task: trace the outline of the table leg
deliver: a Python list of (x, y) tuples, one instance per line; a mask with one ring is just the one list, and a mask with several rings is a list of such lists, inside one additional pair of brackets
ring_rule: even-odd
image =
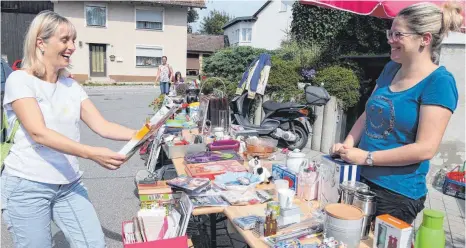
[(217, 215), (215, 214), (209, 214), (210, 224), (211, 244), (211, 248), (216, 248), (217, 246), (216, 233), (217, 221), (216, 219)]

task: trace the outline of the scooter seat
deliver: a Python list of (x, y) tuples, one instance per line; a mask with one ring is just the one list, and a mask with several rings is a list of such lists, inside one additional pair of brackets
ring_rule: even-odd
[(241, 126), (246, 130), (253, 130), (257, 131), (260, 135), (265, 135), (269, 134), (273, 131), (278, 127), (280, 123), (278, 121), (272, 120), (264, 120), (261, 124), (260, 126), (251, 124), (247, 119), (242, 116), (235, 114), (235, 117), (238, 121)]
[(263, 103), (263, 108), (266, 114), (279, 109), (284, 108), (296, 108), (303, 107), (303, 105), (297, 103), (289, 102), (282, 103), (280, 102), (271, 101), (267, 101)]

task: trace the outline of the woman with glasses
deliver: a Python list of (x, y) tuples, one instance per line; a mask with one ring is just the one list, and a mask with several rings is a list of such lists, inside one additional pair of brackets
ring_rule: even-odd
[(391, 48), (391, 61), (385, 67), (376, 82), (376, 86), (366, 105), (365, 111), (359, 118), (343, 143), (335, 144), (330, 151), (349, 163), (361, 165), (361, 178), (377, 194), (376, 203), (376, 215), (389, 214), (411, 224), (423, 208), (427, 193), (426, 178), (429, 168), (429, 161), (436, 153), (450, 118), (457, 106), (458, 96), (455, 79), (445, 67), (437, 65), (441, 42), (448, 32), (459, 30), (462, 24), (461, 5), (454, 3), (445, 4), (442, 9), (431, 3), (419, 3), (401, 10), (393, 22), (391, 29), (387, 31), (387, 38)]

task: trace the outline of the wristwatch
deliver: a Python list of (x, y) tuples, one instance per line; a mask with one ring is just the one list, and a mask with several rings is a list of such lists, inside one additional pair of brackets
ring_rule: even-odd
[(366, 157), (366, 162), (369, 166), (373, 166), (373, 154), (372, 152), (368, 152), (367, 159)]

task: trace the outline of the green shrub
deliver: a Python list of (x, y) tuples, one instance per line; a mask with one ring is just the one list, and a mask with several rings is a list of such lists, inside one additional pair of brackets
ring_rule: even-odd
[[(391, 20), (387, 19), (381, 19), (376, 17), (359, 15), (343, 11), (309, 5), (304, 5), (297, 1), (293, 5), (292, 13), (291, 36), (301, 44), (319, 44), (325, 46), (327, 54), (340, 56), (343, 54), (377, 54), (389, 52), (389, 46), (386, 40), (385, 30), (390, 28)], [(332, 59), (332, 56), (325, 56), (326, 59)]]
[(318, 71), (314, 80), (315, 83), (319, 85), (323, 83), (325, 88), (329, 93), (329, 94), (338, 98), (343, 109), (347, 109), (354, 106), (358, 103), (360, 95), (359, 90), (360, 86), (358, 77), (354, 71), (340, 66), (330, 66)]
[(271, 59), (272, 64), (271, 69), (269, 75), (268, 82), (266, 90), (266, 94), (270, 94), (273, 98), (278, 99), (285, 101), (289, 101), (293, 99), (299, 101), (303, 96), (304, 92), (297, 87), (298, 82), (302, 81), (302, 77), (299, 73), (300, 67), (299, 63), (296, 61), (287, 61), (275, 55)]
[(284, 60), (288, 61), (292, 61), (299, 64), (302, 67), (313, 67), (321, 59), (321, 55), (323, 50), (321, 45), (314, 44), (308, 45), (304, 44), (300, 44), (294, 40), (289, 40), (291, 41), (282, 42), (281, 47), (273, 52), (274, 55)]
[(252, 61), (258, 57), (261, 53), (268, 52), (264, 49), (258, 49), (247, 46), (237, 46), (235, 47), (230, 47), (219, 51), (208, 57), (203, 60), (203, 73), (207, 76), (224, 78), (231, 82), (239, 82), (243, 74)]

